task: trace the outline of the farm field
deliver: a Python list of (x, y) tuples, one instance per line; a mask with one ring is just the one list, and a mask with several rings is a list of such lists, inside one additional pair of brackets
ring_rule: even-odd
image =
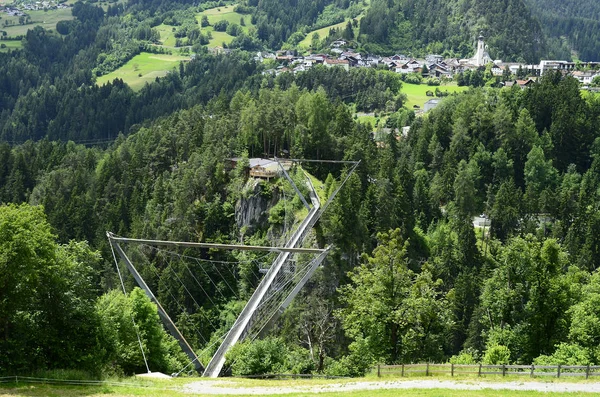
[[(65, 9), (59, 9), (46, 11), (31, 11), (27, 13), (31, 18), (32, 23), (24, 25), (19, 25), (19, 17), (9, 16), (5, 14), (1, 14), (2, 18), (0, 22), (0, 30), (6, 31), (8, 37), (13, 37), (26, 34), (28, 30), (33, 28), (38, 25), (50, 30), (56, 30), (56, 23), (62, 20), (72, 20), (73, 18), (70, 7)], [(8, 26), (4, 26), (5, 21), (12, 21), (15, 25)]]
[(443, 92), (447, 92), (451, 94), (455, 92), (461, 92), (467, 90), (469, 87), (459, 87), (454, 83), (446, 84), (435, 87), (436, 86), (428, 86), (424, 83), (419, 85), (415, 84), (404, 83), (402, 86), (401, 92), (407, 95), (407, 102), (405, 106), (410, 109), (413, 109), (414, 105), (418, 105), (421, 109), (425, 103), (430, 99), (435, 98), (426, 96), (427, 91), (435, 92), (436, 88)]
[(97, 79), (97, 84), (101, 85), (116, 78), (120, 78), (134, 90), (140, 90), (146, 82), (151, 82), (157, 77), (163, 77), (170, 71), (178, 67), (179, 62), (189, 60), (189, 57), (175, 55), (157, 54), (147, 53), (143, 52), (135, 57), (118, 69), (106, 75), (102, 76)]
[(1, 40), (0, 43), (0, 52), (7, 52), (15, 49), (19, 49), (22, 48), (22, 44), (21, 40)]

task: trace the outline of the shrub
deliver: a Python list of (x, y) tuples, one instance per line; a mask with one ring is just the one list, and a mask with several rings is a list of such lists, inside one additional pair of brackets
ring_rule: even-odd
[(472, 353), (463, 351), (458, 354), (453, 356), (449, 359), (449, 363), (454, 364), (475, 364), (476, 360)]
[(555, 352), (551, 355), (541, 355), (534, 359), (534, 364), (539, 365), (592, 365), (593, 363), (588, 350), (578, 345), (574, 344), (560, 343)]
[(227, 353), (226, 357), (227, 361), (231, 363), (232, 373), (234, 376), (245, 375), (259, 375), (263, 374), (284, 372), (286, 358), (289, 354), (289, 350), (283, 341), (278, 338), (267, 338), (251, 342), (244, 342), (236, 345)]
[(215, 22), (213, 27), (215, 31), (225, 32), (226, 31), (229, 24), (230, 23), (226, 20), (221, 20), (216, 22)]
[(411, 84), (421, 84), (422, 80), (422, 77), (418, 74), (406, 74), (404, 78), (404, 81)]
[(483, 358), (483, 364), (497, 365), (504, 364), (509, 364), (510, 356), (510, 351), (507, 346), (499, 345), (492, 345), (487, 349)]

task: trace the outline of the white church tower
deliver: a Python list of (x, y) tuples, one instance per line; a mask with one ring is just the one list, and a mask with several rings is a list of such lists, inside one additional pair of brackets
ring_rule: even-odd
[(484, 42), (484, 37), (480, 34), (477, 41), (477, 46), (475, 56), (472, 62), (477, 66), (484, 66), (488, 63), (492, 61), (487, 51), (487, 47)]

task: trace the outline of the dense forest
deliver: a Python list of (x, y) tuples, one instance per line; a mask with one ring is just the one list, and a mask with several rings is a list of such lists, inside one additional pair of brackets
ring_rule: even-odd
[(578, 59), (589, 61), (596, 61), (600, 60), (597, 49), (600, 42), (600, 25), (598, 21), (600, 14), (600, 7), (598, 3), (579, 0), (562, 1), (552, 0), (526, 0), (526, 3), (530, 6), (532, 14), (539, 20), (543, 30), (548, 36), (556, 41), (566, 40), (569, 46), (574, 50), (577, 55)]
[(446, 53), (451, 56), (467, 58), (472, 55), (474, 38), (481, 33), (485, 35), (490, 48), (490, 53), (494, 59), (534, 63), (547, 53), (546, 43), (538, 22), (531, 15), (521, 0), (488, 1), (434, 1), (408, 0), (396, 1), (374, 0), (361, 22), (359, 40), (365, 43), (365, 48), (372, 52), (405, 52), (420, 54), (424, 50), (428, 53)]
[[(236, 4), (236, 11), (252, 18), (253, 29), (234, 38), (229, 53), (209, 53), (190, 10), (197, 12), (203, 5), (142, 0), (106, 7), (78, 2), (72, 8), (75, 19), (58, 24), (56, 33), (36, 27), (23, 36), (22, 49), (0, 54), (0, 364), (0, 375), (28, 374), (55, 369), (76, 369), (97, 377), (145, 372), (142, 349), (153, 371), (177, 372), (189, 362), (174, 339), (161, 327), (156, 308), (127, 275), (122, 285), (105, 232), (140, 238), (276, 246), (304, 215), (302, 204), (283, 177), (267, 181), (250, 178), (246, 169), (249, 157), (277, 157), (361, 161), (309, 236), (314, 246), (333, 247), (324, 264), (264, 338), (239, 344), (229, 354), (227, 368), (234, 374), (318, 372), (333, 375), (360, 375), (376, 363), (442, 362), (473, 363), (600, 364), (598, 317), (600, 242), (598, 206), (600, 190), (600, 101), (594, 93), (581, 93), (577, 80), (559, 73), (547, 73), (527, 88), (501, 88), (489, 68), (460, 76), (461, 84), (478, 86), (444, 99), (440, 107), (418, 116), (407, 105), (403, 77), (383, 68), (328, 68), (318, 65), (303, 73), (272, 74), (253, 58), (255, 49), (275, 49), (315, 28), (365, 15), (346, 26), (365, 51), (470, 54), (473, 34), (486, 33), (493, 57), (534, 62), (554, 48), (521, 1), (471, 2), (373, 1), (369, 4), (346, 1), (287, 2), (251, 1)], [(177, 252), (178, 258), (143, 247), (132, 252), (149, 284), (205, 364), (221, 334), (230, 327), (273, 257), (237, 252)], [(94, 81), (142, 52), (161, 52), (155, 28), (167, 20), (195, 56), (135, 92), (119, 78), (100, 86)], [(307, 171), (325, 195), (333, 193), (349, 173), (349, 166), (304, 163), (289, 170), (299, 187)], [(375, 128), (357, 117), (361, 113), (386, 113), (386, 123)], [(181, 279), (196, 282), (193, 288), (181, 287)], [(476, 215), (484, 215), (484, 226), (473, 224)]]
[[(223, 173), (226, 158), (252, 152), (274, 154), (287, 149), (293, 157), (361, 160), (361, 164), (315, 229), (320, 245), (334, 243), (334, 252), (267, 339), (234, 349), (234, 374), (273, 370), (250, 365), (257, 354), (285, 345), (288, 350), (274, 366), (299, 371), (324, 371), (331, 374), (359, 374), (376, 362), (396, 363), (421, 361), (547, 363), (598, 363), (595, 296), (597, 289), (598, 134), (594, 127), (600, 115), (600, 103), (593, 97), (582, 97), (575, 79), (550, 74), (527, 90), (479, 88), (449, 99), (425, 117), (415, 119), (407, 137), (396, 140), (391, 133), (383, 145), (375, 145), (370, 128), (354, 121), (348, 105), (329, 97), (324, 89), (271, 86), (265, 80), (257, 93), (245, 90), (160, 118), (126, 137), (120, 137), (106, 150), (46, 140), (14, 146), (2, 145), (2, 202), (12, 204), (2, 207), (3, 265), (2, 284), (28, 287), (2, 289), (2, 373), (71, 366), (125, 374), (143, 369), (132, 328), (123, 325), (122, 334), (109, 333), (133, 314), (144, 331), (143, 344), (156, 346), (152, 364), (156, 370), (174, 370), (185, 360), (171, 338), (157, 327), (156, 315), (137, 289), (126, 298), (118, 290), (118, 284), (104, 231), (130, 236), (182, 240), (227, 241), (265, 244), (282, 225), (281, 207), (271, 204), (268, 217), (251, 230), (238, 222), (239, 203), (249, 196), (282, 197), (282, 181), (254, 183), (239, 169)], [(193, 292), (197, 305), (172, 309), (189, 313), (178, 319), (183, 330), (198, 327), (197, 348), (206, 347), (212, 331), (203, 331), (200, 315), (210, 317), (215, 329), (226, 329), (234, 315), (255, 284), (241, 267), (239, 276), (228, 281), (235, 286), (230, 294), (220, 291), (222, 299), (208, 302), (200, 290)], [(184, 272), (158, 256), (153, 259), (156, 275), (148, 277), (163, 301), (186, 301), (185, 292), (168, 286), (167, 272)], [(306, 166), (308, 170), (331, 187), (344, 171)], [(485, 211), (492, 223), (485, 233), (473, 228), (472, 217)], [(50, 332), (66, 326), (76, 332), (68, 340)], [(239, 256), (212, 253), (207, 259), (242, 261)], [(45, 338), (36, 337), (43, 327)]]

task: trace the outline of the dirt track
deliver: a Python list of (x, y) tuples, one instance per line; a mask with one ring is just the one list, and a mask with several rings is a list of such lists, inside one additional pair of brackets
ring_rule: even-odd
[(467, 390), (481, 390), (485, 389), (554, 392), (593, 392), (600, 393), (600, 383), (558, 383), (534, 381), (516, 381), (496, 383), (491, 382), (469, 381), (425, 380), (406, 380), (335, 383), (316, 385), (307, 385), (287, 387), (268, 386), (270, 387), (260, 386), (255, 387), (249, 386), (240, 387), (236, 382), (223, 380), (215, 381), (199, 381), (190, 383), (184, 386), (184, 392), (193, 394), (195, 393), (221, 395), (264, 395), (275, 394), (308, 393), (340, 392), (351, 391), (385, 389), (444, 389)]

